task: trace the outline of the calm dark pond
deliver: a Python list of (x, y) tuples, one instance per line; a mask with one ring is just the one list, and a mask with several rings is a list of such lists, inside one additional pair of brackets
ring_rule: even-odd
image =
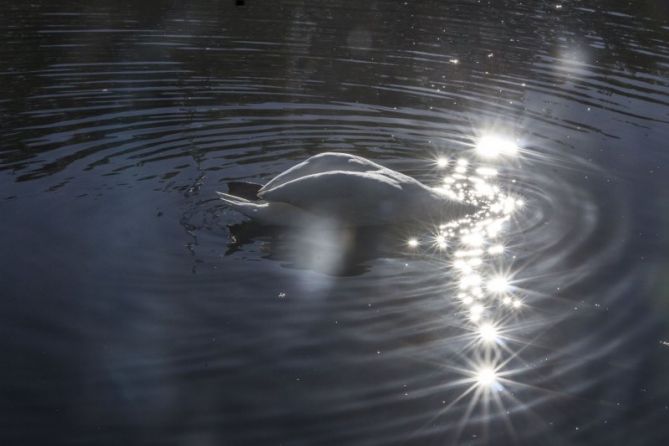
[[(669, 6), (664, 1), (342, 1), (19, 1), (5, 0), (0, 19), (0, 439), (2, 445), (86, 444), (245, 445), (663, 445), (669, 437)], [(497, 215), (439, 233), (438, 222), (420, 222), (380, 234), (375, 230), (321, 234), (266, 230), (224, 206), (214, 193), (232, 180), (264, 182), (306, 157), (329, 150), (357, 154), (425, 181), (485, 198)]]

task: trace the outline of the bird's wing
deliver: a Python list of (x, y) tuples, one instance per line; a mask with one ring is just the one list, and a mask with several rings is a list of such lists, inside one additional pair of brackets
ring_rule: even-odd
[(260, 191), (261, 192), (274, 188), (280, 185), (308, 175), (333, 171), (343, 171), (362, 172), (382, 169), (384, 168), (380, 165), (361, 157), (344, 153), (328, 152), (313, 156), (302, 162), (292, 167), (270, 180)]
[(404, 185), (396, 179), (377, 171), (363, 172), (339, 171), (331, 171), (304, 176), (279, 185), (271, 189), (258, 193), (261, 198), (269, 202), (279, 202), (288, 203), (301, 209), (320, 214), (333, 214), (344, 218), (375, 213), (378, 207), (393, 201), (402, 194)]

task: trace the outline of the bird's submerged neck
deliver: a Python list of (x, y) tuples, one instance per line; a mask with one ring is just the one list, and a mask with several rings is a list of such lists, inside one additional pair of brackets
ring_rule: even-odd
[(449, 220), (462, 218), (466, 216), (474, 213), (478, 210), (477, 206), (460, 200), (453, 194), (439, 187), (435, 188), (428, 187), (429, 191), (423, 205), (428, 213), (435, 215), (440, 215)]

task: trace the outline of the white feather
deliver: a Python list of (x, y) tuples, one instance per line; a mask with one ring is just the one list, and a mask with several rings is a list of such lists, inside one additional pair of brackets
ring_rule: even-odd
[(263, 223), (281, 225), (309, 225), (315, 222), (332, 221), (350, 225), (374, 225), (391, 224), (414, 219), (422, 219), (431, 214), (445, 216), (449, 218), (459, 218), (473, 211), (473, 207), (452, 200), (407, 175), (392, 170), (358, 156), (334, 153), (325, 153), (310, 158), (278, 175), (259, 190), (258, 196), (262, 201), (255, 202), (218, 192), (222, 199), (232, 208)]

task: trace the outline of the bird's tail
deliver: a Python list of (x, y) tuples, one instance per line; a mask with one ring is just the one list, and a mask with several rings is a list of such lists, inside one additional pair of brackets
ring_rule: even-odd
[(264, 202), (253, 202), (241, 197), (221, 192), (217, 192), (221, 200), (233, 209), (251, 218), (257, 218), (259, 212), (265, 209), (268, 205)]
[(256, 183), (241, 181), (231, 181), (227, 183), (228, 189), (228, 193), (235, 196), (243, 198), (247, 200), (254, 201), (260, 199), (257, 195), (262, 187), (262, 185)]

